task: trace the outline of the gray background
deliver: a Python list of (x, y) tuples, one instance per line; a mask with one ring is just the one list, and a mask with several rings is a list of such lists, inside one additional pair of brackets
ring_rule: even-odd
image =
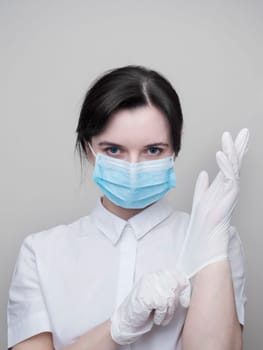
[(260, 224), (262, 220), (262, 121), (263, 99), (262, 69), (263, 55), (263, 1), (212, 1), (97, 1), (0, 0), (0, 13), (1, 63), (0, 67), (1, 165), (1, 240), (0, 265), (1, 287), (1, 349), (6, 349), (6, 304), (10, 280), (18, 250), (25, 236), (61, 223), (68, 223), (88, 213), (93, 206), (99, 193), (91, 181), (91, 168), (81, 183), (79, 160), (74, 154), (75, 132), (81, 103), (90, 82), (105, 70), (128, 64), (141, 64), (159, 70), (173, 83), (181, 98), (185, 121), (182, 151), (176, 163), (178, 187), (167, 196), (175, 207), (189, 211), (195, 179), (200, 170), (206, 169), (212, 177), (216, 172), (215, 153), (220, 146), (220, 138), (223, 131), (228, 129), (235, 136), (240, 128), (248, 127), (251, 133), (250, 150), (245, 159), (242, 174), (242, 190), (233, 222), (238, 228), (245, 247), (247, 272), (247, 289), (248, 299), (244, 337), (246, 350), (262, 349), (262, 237)]

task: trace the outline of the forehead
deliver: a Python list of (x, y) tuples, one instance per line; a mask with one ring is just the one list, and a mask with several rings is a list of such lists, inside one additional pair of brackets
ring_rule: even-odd
[(94, 138), (99, 142), (106, 139), (108, 141), (123, 144), (133, 142), (144, 144), (148, 144), (158, 142), (163, 142), (170, 143), (170, 125), (165, 115), (160, 110), (153, 106), (143, 106), (132, 109), (126, 109), (118, 111), (111, 116), (108, 123), (103, 131)]

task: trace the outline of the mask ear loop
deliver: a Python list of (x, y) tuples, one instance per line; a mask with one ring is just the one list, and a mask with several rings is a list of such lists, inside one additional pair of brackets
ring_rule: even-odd
[(96, 154), (97, 155), (94, 150), (89, 141), (88, 143), (89, 147), (91, 151), (95, 158), (96, 158)]

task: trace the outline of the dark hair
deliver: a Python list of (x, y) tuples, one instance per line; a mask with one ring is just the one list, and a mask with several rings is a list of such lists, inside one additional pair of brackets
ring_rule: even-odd
[(158, 108), (167, 118), (169, 122), (174, 151), (177, 155), (181, 146), (181, 133), (183, 122), (182, 112), (180, 102), (177, 94), (170, 82), (157, 72), (141, 66), (136, 66), (130, 65), (108, 71), (96, 80), (86, 94), (81, 110), (77, 128), (77, 138), (75, 148), (79, 153), (80, 159), (82, 162), (82, 155), (86, 156), (85, 144), (90, 141), (92, 137), (101, 133), (106, 126), (112, 114), (117, 111), (123, 109), (130, 109), (151, 104)]

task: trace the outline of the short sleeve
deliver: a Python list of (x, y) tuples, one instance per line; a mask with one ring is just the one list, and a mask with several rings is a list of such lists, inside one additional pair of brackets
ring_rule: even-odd
[(231, 226), (230, 231), (230, 238), (228, 250), (228, 254), (231, 267), (232, 277), (235, 296), (235, 300), (238, 319), (240, 324), (244, 325), (245, 321), (245, 307), (247, 300), (245, 292), (245, 278), (244, 253), (243, 246), (236, 228)]
[(49, 319), (39, 282), (35, 253), (33, 247), (33, 235), (29, 235), (25, 239), (21, 247), (15, 266), (9, 291), (9, 298), (7, 308), (8, 334), (8, 349), (18, 343), (39, 333), (51, 330)]

